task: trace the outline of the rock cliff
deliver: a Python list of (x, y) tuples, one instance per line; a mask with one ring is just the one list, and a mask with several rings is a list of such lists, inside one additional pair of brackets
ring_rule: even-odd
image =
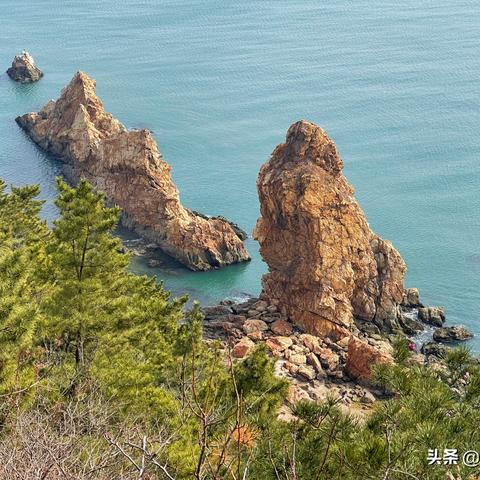
[(171, 168), (163, 159), (149, 130), (128, 130), (110, 114), (105, 112), (102, 103), (95, 93), (95, 81), (83, 72), (78, 72), (56, 101), (50, 101), (39, 113), (28, 113), (17, 118), (17, 122), (39, 146), (64, 161), (64, 174), (72, 183), (83, 176), (105, 193), (108, 200), (122, 208), (122, 223), (160, 246), (165, 252), (193, 270), (206, 270), (248, 260), (249, 256), (239, 235), (224, 218), (210, 218), (197, 214), (186, 208), (180, 203), (178, 191), (171, 177)]
[(355, 328), (354, 319), (373, 322), (383, 330), (395, 330), (398, 326), (396, 320), (404, 294), (403, 280), (406, 269), (404, 262), (391, 243), (380, 238), (371, 231), (364, 214), (354, 197), (354, 191), (342, 174), (342, 161), (333, 142), (321, 128), (304, 120), (292, 125), (288, 131), (285, 142), (276, 147), (269, 161), (262, 166), (257, 182), (261, 211), (254, 234), (260, 245), (260, 251), (270, 270), (262, 279), (263, 289), (262, 295), (266, 300), (275, 302), (302, 329), (312, 334), (340, 338), (347, 336)]
[(42, 71), (37, 67), (33, 58), (27, 51), (23, 51), (20, 55), (16, 55), (13, 61), (12, 66), (6, 71), (10, 78), (21, 83), (31, 83), (39, 80), (43, 75)]

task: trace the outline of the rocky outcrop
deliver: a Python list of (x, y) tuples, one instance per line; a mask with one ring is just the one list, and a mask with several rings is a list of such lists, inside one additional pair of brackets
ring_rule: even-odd
[(64, 161), (64, 174), (72, 183), (83, 176), (105, 193), (108, 200), (122, 208), (122, 223), (156, 244), (165, 252), (193, 270), (206, 270), (248, 260), (249, 256), (239, 235), (227, 220), (220, 218), (210, 218), (197, 214), (186, 208), (180, 203), (178, 191), (171, 177), (170, 167), (163, 159), (149, 130), (128, 130), (110, 114), (105, 112), (102, 102), (96, 95), (94, 81), (83, 72), (78, 72), (56, 101), (50, 101), (39, 113), (28, 113), (17, 118), (17, 122), (40, 147)]
[(22, 83), (30, 83), (38, 81), (43, 75), (43, 72), (37, 67), (33, 58), (27, 51), (24, 51), (20, 54), (15, 56), (11, 67), (7, 71), (8, 76), (15, 81)]
[(444, 323), (446, 318), (445, 316), (445, 312), (443, 307), (422, 307), (418, 309), (418, 318), (422, 321), (428, 324), (432, 325), (436, 327), (442, 327)]
[(402, 306), (408, 308), (416, 308), (423, 307), (423, 305), (420, 301), (420, 296), (419, 292), (417, 288), (406, 288), (404, 292), (404, 297), (402, 302)]
[(375, 322), (381, 329), (392, 330), (398, 327), (396, 320), (404, 295), (403, 279), (406, 269), (404, 261), (391, 243), (380, 238), (371, 231), (364, 214), (354, 197), (354, 191), (342, 174), (342, 161), (333, 142), (321, 128), (305, 120), (291, 125), (286, 137), (286, 142), (277, 146), (268, 162), (262, 166), (257, 183), (261, 212), (254, 234), (260, 245), (260, 251), (270, 270), (263, 278), (263, 297), (278, 304), (282, 312), (309, 333), (340, 338), (348, 335), (354, 328), (354, 317), (367, 322)]
[(473, 338), (473, 334), (464, 327), (459, 325), (453, 325), (455, 326), (444, 327), (436, 329), (433, 334), (433, 339), (437, 342), (447, 343), (465, 341)]
[(445, 357), (450, 350), (450, 348), (442, 344), (434, 342), (427, 342), (422, 345), (421, 349), (421, 353), (425, 355), (427, 358), (431, 356), (441, 359)]

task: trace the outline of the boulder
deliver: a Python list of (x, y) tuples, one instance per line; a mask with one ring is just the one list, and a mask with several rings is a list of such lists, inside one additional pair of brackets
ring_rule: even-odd
[(322, 365), (330, 371), (334, 371), (338, 367), (340, 358), (339, 359), (339, 355), (328, 348), (321, 348), (316, 352), (319, 358)]
[(402, 302), (402, 306), (404, 306), (410, 308), (422, 307), (423, 306), (420, 301), (419, 292), (417, 288), (406, 288), (404, 292), (404, 296)]
[[(378, 326), (373, 323), (369, 321), (363, 320), (356, 318), (355, 320), (355, 324), (358, 329), (369, 336), (376, 335), (380, 335), (380, 330)], [(348, 337), (344, 337), (348, 339), (350, 338)]]
[(320, 343), (318, 337), (308, 334), (301, 334), (299, 338), (300, 338), (301, 343), (310, 351), (314, 353), (319, 353), (321, 348)]
[(249, 355), (254, 346), (254, 342), (247, 337), (244, 337), (237, 343), (234, 346), (231, 353), (232, 357), (240, 359), (244, 358)]
[(255, 342), (257, 342), (263, 340), (263, 335), (262, 331), (256, 331), (252, 332), (247, 335), (248, 337), (249, 338)]
[(33, 58), (27, 51), (24, 51), (20, 54), (15, 56), (11, 66), (7, 71), (8, 76), (13, 80), (22, 83), (30, 83), (38, 81), (43, 75), (43, 72), (37, 67)]
[(264, 322), (262, 320), (256, 319), (247, 319), (243, 325), (243, 329), (246, 334), (249, 334), (255, 332), (262, 332), (266, 330), (268, 330), (268, 325)]
[(51, 101), (39, 112), (28, 113), (16, 118), (17, 122), (37, 145), (63, 162), (63, 174), (74, 184), (81, 176), (92, 182), (95, 187), (104, 192), (109, 202), (118, 205), (122, 211), (121, 221), (123, 225), (159, 246), (163, 251), (192, 270), (201, 271), (249, 260), (249, 256), (242, 241), (228, 221), (198, 215), (181, 204), (178, 190), (172, 180), (171, 168), (165, 161), (159, 151), (155, 139), (149, 130), (128, 130), (110, 114), (106, 113), (102, 103), (95, 93), (95, 81), (83, 72), (78, 72), (56, 101)]
[(390, 242), (382, 239), (371, 231), (364, 214), (354, 197), (352, 188), (342, 174), (342, 161), (333, 142), (322, 129), (311, 123), (303, 120), (292, 125), (288, 131), (285, 142), (276, 147), (269, 161), (262, 166), (257, 182), (261, 213), (253, 235), (259, 241), (261, 254), (270, 270), (262, 279), (262, 297), (272, 303), (276, 301), (282, 311), (305, 331), (322, 337), (326, 335), (338, 339), (349, 335), (354, 325), (354, 316), (369, 322), (374, 320), (379, 324), (396, 315), (397, 308), (404, 296), (403, 280), (406, 267), (401, 257)]
[(305, 355), (303, 354), (296, 353), (288, 356), (288, 361), (296, 365), (305, 365), (307, 360)]
[(269, 305), (268, 304), (266, 301), (261, 300), (254, 304), (254, 309), (259, 312), (263, 312), (267, 311)]
[(316, 374), (314, 370), (311, 366), (303, 365), (301, 365), (298, 369), (297, 374), (307, 380), (310, 381), (314, 380), (316, 378)]
[(407, 314), (401, 314), (399, 318), (399, 322), (401, 326), (403, 331), (408, 335), (414, 335), (419, 332), (424, 330), (424, 325)]
[(360, 400), (363, 403), (367, 404), (371, 404), (375, 402), (376, 400), (375, 396), (370, 392), (366, 390)]
[(312, 352), (310, 352), (307, 356), (307, 363), (312, 366), (317, 373), (321, 373), (323, 371), (321, 363), (316, 355)]
[(272, 323), (270, 327), (273, 333), (277, 335), (286, 336), (291, 335), (293, 331), (293, 327), (291, 323), (284, 320), (276, 320), (276, 321)]
[(418, 309), (418, 316), (419, 320), (431, 325), (438, 327), (442, 327), (445, 321), (445, 313), (443, 307), (422, 307)]
[(291, 375), (295, 375), (297, 373), (299, 366), (288, 361), (286, 361), (283, 366), (285, 370), (289, 372)]
[(252, 305), (256, 303), (259, 299), (254, 297), (252, 297), (247, 300), (241, 303), (236, 304), (232, 305), (232, 309), (235, 313), (240, 314), (247, 314), (249, 310), (253, 309), (252, 308)]
[(202, 308), (202, 311), (205, 317), (205, 318), (209, 318), (221, 316), (225, 316), (231, 314), (232, 312), (231, 308), (229, 306), (220, 304), (221, 305), (207, 306)]
[(276, 337), (271, 337), (266, 340), (266, 346), (273, 352), (277, 351), (282, 352), (290, 347), (293, 343), (292, 339), (290, 337), (280, 336), (274, 336)]
[(433, 339), (437, 342), (448, 343), (452, 342), (465, 341), (471, 339), (474, 335), (463, 326), (456, 325), (454, 326), (444, 327), (436, 329), (433, 334)]
[(372, 379), (372, 367), (379, 363), (393, 363), (393, 357), (379, 348), (371, 345), (363, 341), (356, 337), (352, 337), (349, 343), (345, 371), (353, 379), (362, 382), (369, 383)]

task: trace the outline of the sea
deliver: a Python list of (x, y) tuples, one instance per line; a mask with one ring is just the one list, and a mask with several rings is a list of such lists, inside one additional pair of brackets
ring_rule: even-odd
[[(344, 171), (375, 232), (394, 243), (409, 266), (405, 285), (418, 287), (424, 304), (445, 306), (448, 324), (464, 324), (476, 334), (469, 347), (480, 352), (480, 2), (471, 0), (357, 0), (353, 1), (287, 0), (82, 0), (0, 0), (0, 72), (8, 68), (15, 54), (27, 48), (46, 75), (39, 82), (29, 85), (16, 84), (3, 72), (0, 76), (0, 177), (14, 185), (39, 183), (45, 203), (43, 214), (50, 221), (56, 217), (54, 177), (60, 173), (60, 164), (36, 147), (13, 121), (17, 115), (40, 109), (49, 99), (56, 98), (78, 69), (84, 71), (97, 80), (97, 91), (109, 111), (129, 128), (148, 128), (153, 132), (166, 161), (173, 166), (173, 176), (186, 206), (210, 215), (224, 215), (251, 233), (260, 212), (256, 187), (257, 172), (293, 122), (303, 118), (322, 126), (336, 143), (345, 165)], [(262, 274), (267, 270), (253, 238), (246, 240), (253, 261), (205, 273), (191, 272), (175, 264), (151, 269), (143, 257), (134, 258), (131, 270), (157, 277), (175, 295), (185, 294), (208, 305), (227, 297), (239, 299), (260, 293)]]

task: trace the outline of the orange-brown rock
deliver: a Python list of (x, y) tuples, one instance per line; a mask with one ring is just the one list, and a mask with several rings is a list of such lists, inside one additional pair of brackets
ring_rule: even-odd
[(233, 346), (231, 354), (232, 354), (232, 357), (240, 359), (244, 358), (249, 355), (249, 354), (254, 347), (254, 342), (247, 337), (243, 337), (242, 339)]
[(404, 294), (403, 281), (406, 268), (403, 260), (391, 243), (380, 238), (371, 231), (364, 214), (354, 197), (354, 191), (342, 174), (342, 161), (333, 142), (321, 128), (305, 120), (292, 125), (288, 131), (285, 142), (276, 147), (269, 161), (262, 166), (257, 182), (261, 211), (254, 234), (260, 245), (260, 251), (269, 268), (269, 272), (262, 279), (264, 298), (278, 305), (280, 310), (306, 331), (320, 336), (328, 335), (338, 339), (347, 336), (353, 327), (354, 317), (375, 322), (381, 326), (385, 323), (394, 322)]
[(147, 130), (128, 130), (110, 114), (105, 112), (103, 105), (95, 91), (95, 81), (84, 73), (78, 72), (56, 101), (50, 101), (39, 113), (28, 113), (17, 118), (17, 122), (39, 146), (64, 161), (64, 172), (67, 178), (73, 182), (83, 176), (105, 193), (109, 201), (122, 208), (122, 223), (160, 246), (165, 252), (178, 260), (192, 270), (205, 270), (247, 260), (249, 256), (239, 235), (228, 221), (222, 218), (206, 218), (182, 206), (177, 189), (171, 178), (170, 166), (163, 160), (152, 134)]
[(379, 363), (393, 363), (393, 359), (391, 355), (377, 347), (371, 345), (364, 341), (363, 341), (356, 337), (352, 336), (349, 343), (345, 370), (348, 375), (353, 379), (366, 382), (370, 381), (372, 377), (372, 367)]

